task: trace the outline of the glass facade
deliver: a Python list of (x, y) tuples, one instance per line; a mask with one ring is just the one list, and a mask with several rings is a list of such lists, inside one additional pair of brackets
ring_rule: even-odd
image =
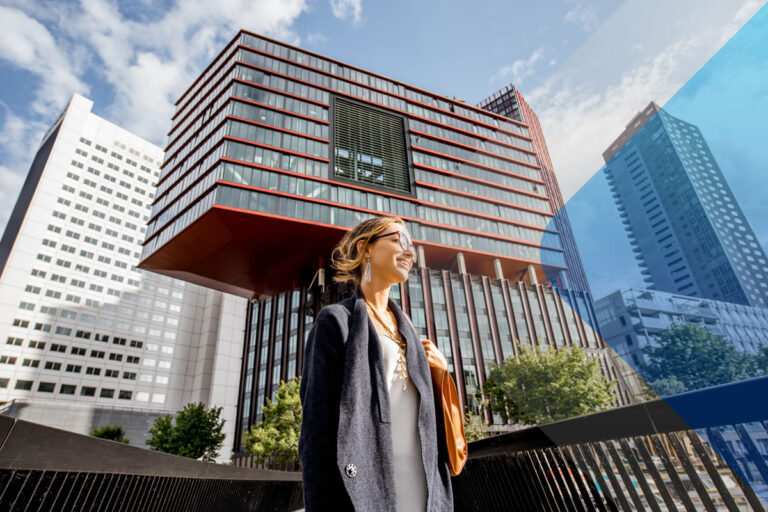
[(604, 154), (606, 162), (605, 173), (642, 273), (649, 288), (674, 293), (760, 307), (768, 307), (768, 260), (699, 129), (695, 126), (672, 116), (652, 103), (638, 115), (631, 125)]
[[(552, 224), (554, 214), (529, 127), (521, 122), (458, 102), (253, 34), (241, 32), (179, 100), (142, 254), (142, 267), (162, 273), (182, 270), (209, 287), (223, 277), (196, 273), (215, 260), (189, 271), (189, 263), (168, 263), (179, 256), (184, 239), (198, 220), (207, 220), (223, 207), (262, 224), (270, 219), (309, 220), (315, 224), (345, 229), (372, 215), (394, 213), (406, 219), (417, 244), (423, 245), (428, 255), (449, 249), (500, 259), (509, 273), (518, 273), (530, 263), (536, 265), (540, 274), (565, 270), (567, 265), (559, 231)], [(258, 277), (253, 277), (254, 296), (260, 294)], [(222, 285), (239, 286), (234, 277)], [(479, 270), (479, 258), (469, 260)]]
[[(521, 347), (531, 347), (529, 330), (543, 334), (538, 343), (549, 343), (554, 350), (575, 345), (600, 359), (604, 373), (611, 379), (617, 378), (612, 360), (591, 326), (594, 315), (586, 292), (555, 291), (548, 287), (439, 270), (422, 268), (412, 270), (408, 281), (391, 287), (390, 296), (410, 316), (420, 337), (434, 339), (447, 360), (462, 401), (469, 410), (482, 414), (480, 389), (484, 383), (491, 362), (499, 362), (518, 353)], [(296, 289), (254, 302), (249, 307), (249, 330), (246, 334), (245, 371), (241, 380), (238, 436), (236, 443), (241, 447), (244, 432), (262, 419), (264, 397), (274, 397), (280, 381), (288, 381), (301, 374), (303, 350), (315, 316), (323, 306), (342, 300), (351, 294), (351, 288), (334, 284), (323, 290), (317, 287)], [(504, 411), (491, 405), (487, 413), (494, 430), (511, 429)], [(630, 403), (623, 383), (618, 384), (615, 405)], [(551, 343), (547, 333), (550, 328), (555, 333)], [(542, 300), (547, 308), (540, 308)]]
[[(264, 402), (275, 395), (279, 383), (301, 375), (305, 342), (320, 308), (351, 295), (347, 286), (329, 285), (321, 288), (312, 276), (323, 267), (334, 244), (345, 230), (375, 215), (394, 214), (403, 219), (423, 257), (407, 282), (392, 288), (391, 297), (409, 314), (420, 336), (431, 338), (445, 355), (467, 409), (482, 413), (498, 429), (508, 428), (505, 412), (495, 407), (483, 408), (482, 390), (489, 365), (517, 355), (521, 347), (545, 342), (554, 348), (579, 345), (596, 354), (604, 351), (590, 325), (589, 295), (585, 291), (554, 293), (551, 287), (507, 280), (527, 274), (529, 280), (567, 269), (567, 261), (545, 176), (529, 124), (421, 90), (254, 34), (241, 32), (179, 100), (141, 263), (158, 272), (181, 272), (188, 278), (251, 298), (244, 346), (236, 444), (240, 447), (245, 430), (262, 419)], [(270, 264), (270, 243), (292, 263), (279, 271)], [(209, 239), (204, 253), (192, 259), (187, 248), (203, 237)], [(625, 403), (625, 395), (619, 392), (615, 403)], [(276, 274), (284, 280), (265, 284)], [(457, 255), (463, 255), (457, 274)]]
[(647, 362), (645, 351), (654, 345), (660, 332), (674, 325), (689, 322), (729, 341), (739, 352), (754, 355), (765, 345), (768, 338), (768, 309), (693, 297), (646, 289), (628, 289), (623, 291), (618, 291), (594, 302), (595, 314), (605, 341), (632, 369), (625, 368), (625, 380), (632, 386), (632, 391), (639, 394), (643, 391), (637, 373), (642, 363)]
[(546, 195), (552, 206), (552, 210), (555, 215), (551, 222), (553, 229), (559, 233), (559, 246), (563, 248), (567, 270), (548, 271), (548, 278), (554, 287), (589, 291), (589, 286), (570, 222), (550, 157), (538, 117), (522, 96), (515, 86), (510, 84), (482, 102), (480, 106), (485, 109), (527, 124), (532, 141), (532, 146), (536, 153), (537, 161), (541, 168), (542, 177), (545, 182)]

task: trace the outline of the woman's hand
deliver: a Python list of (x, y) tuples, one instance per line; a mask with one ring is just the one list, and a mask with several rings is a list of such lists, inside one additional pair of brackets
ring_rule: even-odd
[(428, 339), (422, 339), (421, 341), (424, 347), (430, 366), (436, 366), (444, 370), (448, 371), (448, 365), (447, 361), (443, 355), (435, 345)]

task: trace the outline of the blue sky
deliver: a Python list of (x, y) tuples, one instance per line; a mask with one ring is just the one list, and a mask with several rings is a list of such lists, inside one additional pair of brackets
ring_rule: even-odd
[(747, 0), (614, 1), (610, 0), (555, 0), (525, 3), (504, 1), (378, 2), (362, 0), (313, 0), (117, 2), (106, 0), (59, 1), (27, 0), (0, 0), (0, 223), (4, 226), (40, 138), (74, 91), (95, 100), (94, 112), (164, 147), (174, 101), (240, 28), (247, 28), (439, 93), (463, 96), (473, 104), (510, 82), (517, 84), (539, 115), (565, 196), (571, 196), (600, 166), (600, 153), (631, 116), (652, 98), (664, 104), (764, 3)]
[[(671, 114), (695, 125), (700, 129), (737, 201), (764, 250), (768, 253), (768, 204), (766, 200), (764, 148), (768, 145), (768, 131), (764, 127), (768, 112), (768, 6), (764, 6), (693, 75), (662, 107)], [(620, 288), (643, 287), (641, 276), (614, 204), (600, 198), (609, 198), (610, 194), (603, 172), (597, 172), (588, 182), (579, 188), (566, 205), (579, 244), (583, 263), (595, 297), (599, 298)], [(601, 229), (594, 229), (598, 222)], [(605, 247), (612, 248), (607, 254)]]

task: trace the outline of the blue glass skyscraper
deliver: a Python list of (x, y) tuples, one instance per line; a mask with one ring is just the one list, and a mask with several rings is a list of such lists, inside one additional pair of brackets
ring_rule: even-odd
[(768, 260), (699, 129), (695, 126), (672, 116), (652, 102), (631, 120), (624, 132), (603, 154), (607, 179), (634, 252), (649, 288), (680, 294), (761, 307), (768, 307)]

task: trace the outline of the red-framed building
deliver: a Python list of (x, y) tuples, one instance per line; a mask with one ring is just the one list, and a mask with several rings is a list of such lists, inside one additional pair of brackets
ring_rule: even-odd
[[(300, 375), (304, 342), (319, 308), (348, 294), (349, 289), (330, 284), (329, 253), (346, 229), (371, 216), (390, 213), (404, 219), (418, 249), (420, 260), (410, 279), (392, 292), (423, 335), (435, 340), (449, 360), (465, 405), (477, 409), (478, 389), (484, 384), (487, 364), (514, 355), (522, 345), (583, 346), (600, 358), (606, 373), (615, 375), (600, 338), (590, 326), (595, 325), (588, 292), (555, 293), (545, 280), (569, 270), (558, 232), (550, 229), (554, 211), (528, 124), (451, 99), (252, 33), (241, 31), (179, 99), (139, 267), (252, 299), (249, 307), (244, 346), (236, 445), (240, 443), (243, 430), (260, 419), (263, 400), (274, 395), (278, 382)], [(486, 417), (498, 424), (504, 422), (500, 411), (485, 410)]]
[[(555, 228), (558, 232), (568, 269), (562, 273), (555, 273), (551, 280), (556, 287), (590, 292), (589, 286), (576, 243), (560, 189), (549, 154), (539, 120), (536, 114), (514, 85), (510, 84), (504, 88), (482, 101), (479, 106), (484, 109), (524, 123), (528, 126), (532, 144), (536, 154), (546, 186), (547, 194), (550, 199), (552, 211), (556, 213), (553, 219)], [(568, 281), (562, 280), (564, 275)]]

